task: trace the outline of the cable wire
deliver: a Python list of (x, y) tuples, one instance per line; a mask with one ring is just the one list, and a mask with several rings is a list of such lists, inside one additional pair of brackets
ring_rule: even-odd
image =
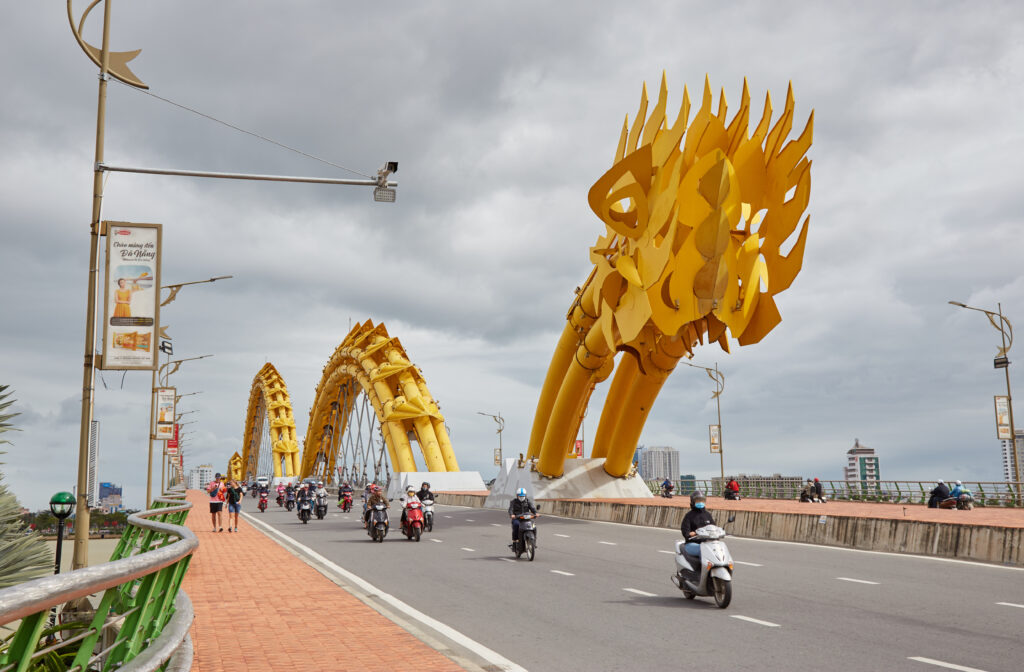
[(306, 157), (368, 179), (376, 179), (374, 177), (332, 162), (308, 153), (259, 134), (242, 128), (192, 108), (156, 94), (121, 82), (114, 77), (114, 81), (129, 89), (152, 97), (235, 130), (257, 138)]

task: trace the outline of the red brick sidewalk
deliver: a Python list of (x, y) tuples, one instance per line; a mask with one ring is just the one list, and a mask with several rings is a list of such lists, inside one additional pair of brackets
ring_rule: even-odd
[[(736, 510), (743, 511), (756, 511), (853, 517), (893, 519), (1016, 528), (1024, 528), (1024, 509), (996, 507), (976, 508), (970, 511), (931, 509), (921, 505), (863, 502), (831, 501), (824, 503), (804, 503), (794, 500), (754, 499), (746, 498), (739, 501), (728, 501), (718, 497), (708, 497), (708, 508), (718, 511)], [(689, 507), (689, 498), (684, 495), (667, 499), (659, 497), (652, 499), (603, 499), (586, 501), (605, 501), (622, 503)]]
[(418, 671), (459, 672), (464, 669), (419, 640), (309, 566), (240, 518), (238, 533), (212, 532), (207, 496), (199, 491), (188, 491), (188, 499), (194, 506), (185, 524), (199, 537), (200, 545), (191, 562), (183, 584), (196, 612), (191, 632), (194, 648), (193, 672), (213, 672), (243, 670), (387, 670), (414, 669)]

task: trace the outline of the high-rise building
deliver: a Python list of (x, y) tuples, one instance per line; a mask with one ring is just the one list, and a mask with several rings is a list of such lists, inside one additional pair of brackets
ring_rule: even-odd
[(214, 472), (212, 465), (207, 464), (196, 467), (190, 470), (188, 476), (188, 489), (203, 490), (213, 480)]
[(880, 478), (879, 461), (874, 449), (859, 444), (859, 439), (855, 439), (855, 444), (847, 453), (847, 464), (844, 469), (844, 479), (851, 487), (877, 491)]
[(99, 435), (99, 421), (93, 420), (91, 424), (88, 448), (87, 483), (87, 502), (89, 507), (92, 508), (99, 505), (98, 486), (98, 457)]
[(671, 447), (663, 446), (644, 448), (641, 454), (639, 473), (644, 480), (662, 480), (666, 478), (672, 481), (678, 480), (679, 474), (679, 452)]
[[(1014, 455), (1010, 441), (1006, 438), (999, 441), (1002, 458), (1003, 472), (1003, 477), (1005, 481), (1016, 481)], [(1017, 449), (1017, 455), (1024, 454), (1024, 429), (1015, 429)]]
[(99, 485), (99, 500), (98, 505), (105, 513), (109, 513), (123, 510), (122, 495), (122, 487), (109, 482), (101, 482)]

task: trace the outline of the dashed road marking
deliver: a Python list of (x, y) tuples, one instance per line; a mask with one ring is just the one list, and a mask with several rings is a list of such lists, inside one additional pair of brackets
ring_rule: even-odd
[(662, 550), (657, 551), (660, 553), (667, 554), (676, 555), (676, 553), (674, 551)]
[(444, 515), (444, 517), (449, 519), (453, 517), (450, 515)]
[(502, 527), (503, 527), (503, 525), (495, 523), (491, 523), (491, 526)]
[(443, 540), (434, 538), (431, 538), (430, 541), (436, 543), (443, 543)]
[(1024, 604), (1019, 604), (1004, 602), (997, 602), (996, 605), (1015, 607), (1020, 608), (1024, 608)]
[(509, 562), (516, 562), (515, 560), (508, 558), (502, 557), (498, 559), (504, 561)]
[(734, 564), (757, 567), (761, 567), (764, 565), (757, 563), (745, 562), (741, 561), (737, 561), (733, 560)]
[(570, 535), (556, 533), (553, 535), (559, 537), (564, 538), (570, 538)]
[(601, 544), (614, 546), (618, 544), (616, 542), (600, 541), (598, 542)]
[(872, 585), (881, 585), (877, 582), (871, 581), (852, 578), (844, 577), (836, 577), (837, 580), (839, 580), (856, 583)]
[(908, 657), (908, 659), (948, 669), (957, 670), (961, 672), (985, 672), (977, 668), (969, 667), (932, 659), (923, 657)]
[(475, 520), (473, 519), (466, 519), (466, 522), (475, 522)]
[(639, 595), (649, 597), (654, 597), (658, 595), (632, 588), (623, 588), (624, 591), (633, 593)]
[(460, 549), (469, 552), (475, 552), (475, 549), (470, 548), (466, 547), (463, 547)]
[(550, 570), (552, 574), (553, 573), (554, 573), (566, 576), (574, 576), (576, 575), (572, 573), (559, 570)]
[(745, 616), (739, 615), (730, 615), (730, 617), (749, 622), (761, 625), (768, 627), (781, 627), (779, 624), (757, 619)]

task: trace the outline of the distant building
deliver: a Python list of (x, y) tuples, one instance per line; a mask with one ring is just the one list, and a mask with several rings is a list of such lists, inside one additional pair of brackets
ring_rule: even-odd
[(855, 444), (847, 453), (847, 464), (844, 470), (844, 478), (848, 485), (868, 490), (877, 490), (880, 478), (879, 461), (874, 449), (859, 444), (859, 439), (855, 439)]
[(214, 472), (212, 465), (207, 464), (196, 467), (190, 470), (188, 476), (188, 489), (203, 490), (213, 480)]
[(92, 508), (99, 505), (98, 486), (98, 459), (99, 437), (99, 421), (92, 420), (88, 448), (87, 483), (87, 494), (86, 498), (89, 507)]
[(692, 474), (685, 474), (679, 476), (678, 482), (679, 486), (678, 494), (686, 495), (696, 490), (696, 477)]
[(663, 480), (667, 478), (672, 481), (676, 481), (679, 476), (679, 452), (671, 447), (664, 446), (644, 448), (640, 459), (639, 473), (644, 480)]
[(741, 474), (734, 476), (726, 476), (725, 481), (720, 477), (712, 477), (712, 492), (707, 494), (718, 496), (722, 496), (725, 488), (725, 484), (734, 477), (740, 486), (740, 494), (755, 497), (782, 499), (797, 498), (805, 480), (802, 476), (787, 476), (777, 473), (770, 476), (751, 474)]
[[(1003, 477), (1005, 481), (1016, 481), (1014, 454), (1009, 439), (1002, 439), (1000, 442), (1000, 449), (1002, 458), (1003, 472)], [(1024, 454), (1024, 429), (1015, 429), (1017, 449), (1017, 454)]]
[(632, 461), (637, 467), (638, 474), (640, 473), (640, 469), (643, 452), (645, 451), (645, 447), (639, 444), (635, 451), (633, 456)]
[(122, 487), (108, 482), (101, 482), (99, 485), (99, 500), (98, 505), (104, 513), (110, 513), (123, 511), (124, 507), (122, 501)]

